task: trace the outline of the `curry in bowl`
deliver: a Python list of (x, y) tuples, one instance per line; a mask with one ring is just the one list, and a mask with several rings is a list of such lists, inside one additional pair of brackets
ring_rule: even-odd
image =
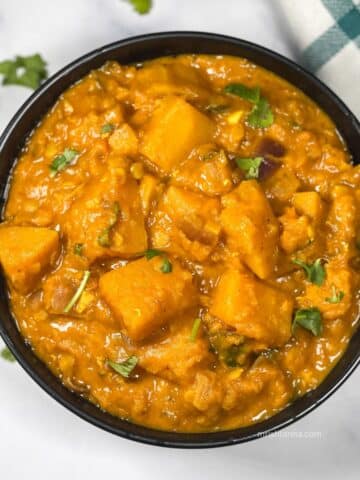
[(38, 356), (66, 386), (116, 416), (157, 429), (184, 432), (218, 431), (240, 427), (268, 418), (319, 385), (343, 353), (357, 325), (360, 262), (358, 225), (360, 170), (354, 165), (332, 121), (308, 97), (284, 80), (244, 59), (224, 56), (184, 55), (172, 58), (161, 58), (138, 65), (122, 66), (113, 61), (94, 71), (66, 91), (30, 136), (11, 175), (8, 196), (0, 229), (0, 261), (7, 279), (12, 310), (22, 334)]

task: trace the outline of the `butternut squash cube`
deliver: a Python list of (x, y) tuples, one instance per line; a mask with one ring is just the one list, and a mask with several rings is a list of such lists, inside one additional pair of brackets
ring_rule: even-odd
[(46, 269), (55, 262), (59, 247), (59, 237), (57, 232), (46, 228), (13, 226), (5, 227), (0, 227), (0, 260), (6, 275), (15, 289), (22, 293), (28, 293), (34, 288)]
[(172, 168), (187, 158), (193, 148), (202, 144), (211, 142), (215, 128), (211, 120), (191, 105), (181, 98), (170, 96), (162, 99), (160, 105), (155, 111), (146, 129), (140, 150), (142, 154), (149, 158), (150, 161), (165, 172), (170, 172)]
[(306, 215), (312, 219), (317, 223), (321, 218), (323, 210), (323, 203), (319, 194), (313, 190), (309, 192), (299, 192), (294, 194), (292, 201), (293, 205), (297, 211), (301, 214)]
[(137, 154), (138, 148), (138, 140), (136, 135), (134, 131), (128, 124), (124, 123), (112, 133), (108, 140), (110, 146), (117, 154), (133, 156)]
[(135, 180), (122, 168), (112, 169), (100, 179), (95, 179), (87, 184), (83, 189), (83, 194), (72, 205), (67, 218), (65, 229), (71, 244), (83, 243), (83, 255), (91, 261), (101, 258), (118, 256), (127, 258), (139, 252), (146, 250), (147, 246), (147, 239), (138, 186)]
[(294, 252), (307, 246), (314, 240), (315, 234), (313, 223), (309, 217), (305, 215), (298, 215), (294, 207), (290, 207), (285, 210), (285, 212), (279, 219), (282, 229), (280, 237), (280, 244), (283, 250), (288, 254), (294, 253)]
[(186, 314), (181, 316), (179, 320), (169, 325), (169, 335), (155, 343), (147, 344), (137, 350), (137, 354), (139, 357), (139, 363), (142, 368), (151, 373), (171, 381), (175, 381), (181, 383), (186, 383), (195, 376), (199, 366), (209, 365), (214, 359), (213, 355), (209, 352), (209, 344), (207, 338), (199, 332), (195, 341), (188, 341), (194, 320), (194, 316), (192, 310)]
[(259, 184), (254, 180), (244, 181), (233, 191), (222, 198), (223, 210), (220, 217), (223, 228), (227, 236), (227, 242), (231, 250), (238, 252), (242, 260), (256, 275), (262, 279), (269, 277), (273, 273), (278, 252), (278, 243), (279, 239), (278, 224), (267, 199)]
[(158, 208), (154, 216), (150, 232), (152, 246), (158, 249), (171, 252), (180, 256), (187, 257), (200, 261), (208, 257), (217, 244), (220, 232), (219, 211), (220, 213), (220, 203), (218, 199), (207, 197), (204, 195), (173, 186), (170, 186), (159, 203)]
[(99, 283), (100, 294), (109, 306), (116, 319), (122, 322), (130, 337), (135, 340), (141, 340), (149, 336), (168, 321), (174, 315), (193, 305), (195, 301), (195, 289), (192, 283), (192, 275), (187, 271), (181, 268), (178, 263), (172, 262), (172, 272), (166, 274), (161, 271), (162, 257), (156, 257), (151, 260), (145, 258), (129, 263), (124, 267), (108, 272), (101, 277)]
[(172, 175), (172, 181), (173, 183), (190, 189), (194, 191), (199, 191), (211, 196), (221, 195), (229, 192), (233, 186), (231, 172), (227, 157), (224, 151), (218, 151), (215, 145), (207, 144), (193, 150), (189, 158), (178, 167), (173, 170)]
[(291, 322), (293, 307), (293, 301), (290, 295), (257, 280), (251, 274), (235, 270), (228, 270), (222, 275), (213, 295), (210, 314), (217, 317), (230, 326), (235, 328), (237, 333), (246, 337), (260, 341), (269, 346), (281, 346), (291, 337)]
[(265, 192), (267, 197), (274, 200), (278, 202), (284, 202), (288, 201), (299, 188), (301, 183), (291, 169), (285, 166), (282, 166), (269, 177), (263, 184)]

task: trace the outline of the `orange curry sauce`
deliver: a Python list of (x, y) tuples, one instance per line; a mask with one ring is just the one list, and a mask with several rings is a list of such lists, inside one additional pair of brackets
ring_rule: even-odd
[(66, 91), (31, 135), (11, 175), (9, 194), (0, 229), (0, 261), (8, 281), (12, 309), (22, 333), (37, 354), (68, 388), (113, 414), (156, 429), (188, 432), (211, 431), (244, 426), (267, 418), (319, 384), (341, 356), (357, 324), (360, 261), (357, 240), (360, 199), (360, 169), (355, 167), (333, 123), (308, 97), (282, 79), (242, 58), (187, 55), (174, 58), (162, 58), (136, 66), (121, 66), (114, 61), (93, 72)]

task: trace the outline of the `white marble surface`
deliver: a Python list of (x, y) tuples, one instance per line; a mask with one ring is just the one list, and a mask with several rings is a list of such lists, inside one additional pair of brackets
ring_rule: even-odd
[[(36, 479), (40, 480), (118, 478), (129, 480), (149, 478), (158, 480), (199, 479), (213, 480), (238, 478), (269, 479), (359, 479), (360, 415), (360, 371), (356, 372), (336, 394), (317, 410), (285, 431), (280, 438), (269, 438), (242, 445), (213, 450), (189, 451), (162, 449), (129, 442), (99, 430), (79, 419), (52, 400), (15, 364), (0, 361), (0, 478), (8, 480)], [(140, 17), (120, 0), (0, 0), (0, 60), (14, 55), (41, 52), (48, 61), (51, 73), (85, 52), (112, 41), (140, 33), (180, 29), (210, 31), (234, 35), (260, 43), (293, 58), (298, 54), (282, 17), (271, 0), (155, 0), (155, 7), (149, 16)], [(0, 131), (4, 128), (10, 118), (31, 91), (17, 87), (0, 87)], [(309, 432), (320, 432), (316, 439), (302, 438)]]

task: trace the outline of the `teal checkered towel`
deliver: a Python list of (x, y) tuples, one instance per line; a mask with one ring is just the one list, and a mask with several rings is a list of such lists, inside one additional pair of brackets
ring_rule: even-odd
[(360, 118), (360, 0), (278, 0), (285, 15), (296, 45), (301, 53), (300, 57), (304, 66), (314, 73), (339, 95), (356, 115)]

